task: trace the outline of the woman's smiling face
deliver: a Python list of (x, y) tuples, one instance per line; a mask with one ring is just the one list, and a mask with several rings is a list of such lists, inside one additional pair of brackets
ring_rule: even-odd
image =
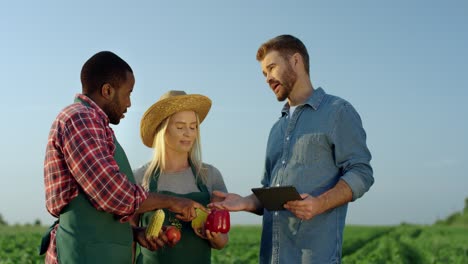
[(177, 113), (176, 113), (171, 116), (169, 122), (165, 135), (166, 149), (172, 151), (182, 153), (189, 153), (196, 139), (198, 132), (197, 116), (194, 111), (182, 111)]

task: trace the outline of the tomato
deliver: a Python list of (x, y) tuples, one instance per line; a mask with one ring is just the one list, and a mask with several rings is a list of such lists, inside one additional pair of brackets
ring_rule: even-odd
[(180, 241), (181, 237), (181, 233), (179, 229), (175, 226), (168, 226), (166, 229), (165, 234), (169, 240), (172, 244), (175, 244)]

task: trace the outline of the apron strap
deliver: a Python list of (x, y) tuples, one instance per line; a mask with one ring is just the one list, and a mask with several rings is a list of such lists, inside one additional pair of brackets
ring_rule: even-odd
[(46, 253), (49, 246), (51, 234), (51, 232), (54, 228), (59, 222), (58, 218), (48, 229), (41, 239), (41, 243), (39, 247), (39, 255), (42, 255)]

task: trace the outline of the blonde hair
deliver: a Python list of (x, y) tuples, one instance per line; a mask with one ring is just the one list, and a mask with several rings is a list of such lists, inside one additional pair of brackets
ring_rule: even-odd
[[(145, 190), (149, 191), (149, 183), (153, 175), (158, 171), (162, 174), (165, 170), (166, 152), (165, 136), (170, 119), (172, 115), (162, 121), (156, 130), (152, 146), (154, 150), (152, 159), (149, 164), (149, 165), (144, 174), (142, 185)], [(207, 168), (203, 165), (201, 152), (200, 133), (200, 124), (198, 115), (195, 111), (197, 122), (197, 135), (194, 142), (189, 154), (189, 160), (195, 168), (196, 174), (196, 178), (200, 176), (203, 183), (206, 184), (207, 172)]]

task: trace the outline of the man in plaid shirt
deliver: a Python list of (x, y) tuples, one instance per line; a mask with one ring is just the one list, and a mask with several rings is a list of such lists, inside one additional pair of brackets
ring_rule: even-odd
[(172, 197), (154, 193), (148, 193), (140, 186), (136, 185), (129, 163), (123, 150), (117, 141), (109, 123), (117, 125), (131, 105), (130, 97), (135, 81), (132, 69), (124, 60), (111, 52), (103, 51), (94, 55), (84, 64), (81, 72), (82, 94), (76, 95), (75, 102), (61, 111), (53, 123), (49, 135), (44, 166), (46, 205), (48, 212), (58, 219), (43, 239), (41, 247), (41, 254), (46, 253), (46, 263), (70, 262), (75, 263), (128, 263), (132, 261), (132, 244), (133, 240), (150, 249), (154, 250), (163, 246), (167, 239), (163, 234), (158, 239), (147, 240), (144, 235), (144, 229), (132, 229), (128, 222), (134, 214), (162, 208), (167, 208), (176, 213), (178, 218), (184, 221), (190, 221), (196, 216), (195, 208), (204, 208), (200, 204), (188, 199)]

